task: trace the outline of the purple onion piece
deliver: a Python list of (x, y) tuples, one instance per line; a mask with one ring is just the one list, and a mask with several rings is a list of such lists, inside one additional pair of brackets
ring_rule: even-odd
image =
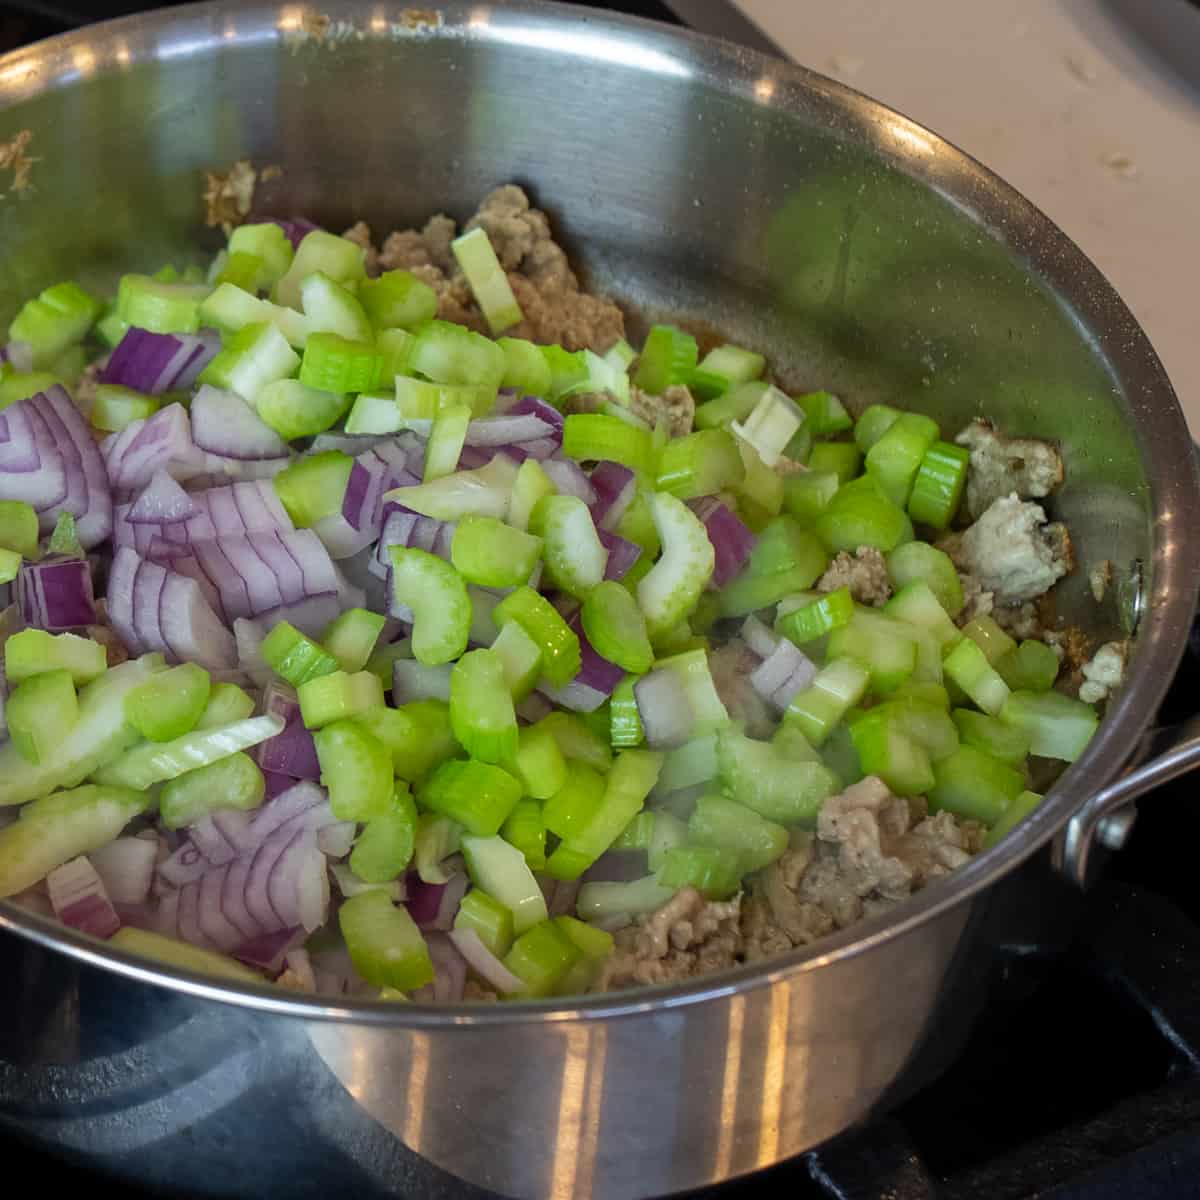
[(708, 586), (714, 590), (728, 585), (743, 569), (756, 543), (755, 535), (718, 498), (707, 496), (687, 501), (690, 508), (704, 524), (715, 553), (714, 570)]
[(93, 624), (97, 618), (90, 566), (84, 558), (56, 557), (33, 563), (23, 562), (15, 582), (15, 591), (22, 618), (28, 627), (57, 633)]

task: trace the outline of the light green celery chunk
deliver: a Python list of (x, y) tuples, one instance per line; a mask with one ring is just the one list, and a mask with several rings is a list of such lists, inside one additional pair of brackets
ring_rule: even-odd
[(645, 739), (645, 733), (634, 690), (638, 677), (628, 674), (615, 688), (609, 701), (610, 741), (613, 746), (619, 748), (627, 748), (641, 745)]
[(409, 359), (411, 370), (435, 382), (457, 384), (472, 384), (498, 387), (506, 369), (505, 352), (493, 341), (462, 326), (439, 320), (431, 320), (413, 329), (416, 336)]
[(273, 627), (261, 645), (260, 651), (267, 664), (282, 678), (295, 687), (338, 670), (338, 662), (323, 647), (309, 638), (286, 621), (281, 621)]
[(576, 910), (583, 919), (594, 922), (623, 915), (634, 916), (656, 911), (672, 898), (675, 890), (662, 886), (656, 873), (628, 883), (590, 882), (582, 886), (577, 897)]
[(791, 609), (776, 620), (776, 631), (788, 638), (798, 646), (812, 642), (849, 623), (854, 614), (854, 603), (848, 587), (841, 587)]
[(765, 368), (765, 356), (731, 344), (723, 344), (709, 351), (699, 363), (697, 369), (702, 372), (723, 377), (727, 385), (733, 385), (758, 379)]
[(265, 781), (259, 765), (247, 754), (239, 752), (168, 780), (163, 786), (159, 798), (159, 814), (164, 827), (174, 830), (193, 824), (214, 809), (252, 810), (261, 805), (265, 795)]
[[(782, 475), (765, 464), (755, 448), (747, 442), (738, 437), (737, 445), (743, 468), (743, 478), (732, 489), (738, 499), (738, 512), (743, 521), (756, 530), (763, 528), (770, 517), (776, 516), (783, 510), (785, 495), (785, 481)], [(754, 520), (751, 510), (752, 505), (756, 514), (761, 510), (762, 520)]]
[(90, 416), (90, 422), (95, 428), (108, 432), (119, 432), (133, 421), (146, 419), (154, 414), (162, 406), (159, 398), (141, 393), (120, 385), (102, 383), (97, 386)]
[(989, 665), (995, 666), (999, 660), (1012, 651), (1017, 650), (1017, 642), (1003, 630), (993, 618), (987, 615), (983, 615), (974, 618), (962, 627), (962, 634), (976, 643), (984, 653)]
[(836, 476), (840, 484), (844, 484), (855, 478), (859, 473), (862, 463), (862, 453), (854, 442), (832, 442), (816, 441), (812, 447), (806, 461), (811, 473), (830, 473)]
[(74, 515), (68, 511), (59, 514), (47, 545), (47, 554), (51, 556), (64, 556), (84, 559), (85, 554), (77, 535)]
[(604, 800), (605, 780), (600, 772), (581, 762), (567, 762), (563, 783), (546, 801), (543, 807), (543, 821), (550, 832), (560, 838), (569, 838), (580, 832), (599, 810)]
[(451, 563), (468, 582), (486, 587), (501, 588), (514, 587), (528, 582), (541, 554), (543, 539), (512, 527), (495, 518), (469, 515), (457, 522), (451, 548)]
[(543, 397), (556, 404), (562, 397), (587, 378), (588, 372), (582, 351), (571, 353), (560, 346), (551, 344), (538, 347), (550, 372), (550, 385)]
[(37, 513), (28, 503), (18, 500), (0, 500), (0, 547), (7, 549), (26, 559), (35, 559), (38, 553), (39, 541), (39, 529)]
[(925, 749), (931, 760), (935, 762), (957, 750), (960, 740), (957, 726), (945, 708), (941, 704), (910, 694), (903, 697), (895, 697), (868, 710), (867, 717), (873, 717), (877, 714), (893, 722), (899, 730)]
[(19, 819), (0, 830), (0, 898), (12, 896), (39, 882), (52, 870), (78, 856), (96, 850), (114, 840), (131, 820), (147, 810), (152, 800), (149, 794), (124, 788), (86, 786), (33, 801), (22, 810)]
[[(439, 413), (452, 406), (465, 406), (477, 417), (490, 415), (497, 396), (497, 389), (493, 386), (483, 385), (438, 383), (397, 374), (394, 380), (396, 409), (403, 421), (410, 419), (435, 419)], [(409, 335), (411, 340), (405, 347), (406, 356), (410, 356), (416, 338)]]
[(350, 456), (338, 450), (330, 450), (300, 458), (276, 475), (272, 482), (277, 495), (294, 524), (299, 528), (310, 527), (326, 516), (341, 511), (345, 493), (354, 462)]
[(732, 422), (729, 429), (755, 448), (763, 462), (769, 467), (776, 467), (785, 451), (806, 425), (806, 415), (794, 401), (779, 389), (772, 385), (762, 397), (745, 420)]
[(374, 327), (378, 330), (399, 328), (409, 329), (436, 316), (438, 302), (435, 290), (408, 270), (391, 270), (383, 272), (375, 279), (365, 279), (358, 284), (357, 295)]
[(957, 708), (951, 714), (963, 743), (974, 747), (1011, 766), (1022, 767), (1029, 753), (1032, 741), (1031, 735), (1022, 727), (1008, 724), (995, 717), (967, 709)]
[(969, 454), (965, 448), (941, 441), (935, 441), (924, 454), (914, 481), (908, 503), (908, 511), (913, 520), (941, 530), (947, 528), (957, 512), (967, 479)]
[(261, 264), (259, 275), (255, 281), (256, 287), (265, 289), (270, 287), (287, 272), (294, 259), (294, 251), (290, 241), (280, 226), (272, 222), (265, 222), (239, 226), (230, 233), (228, 244), (230, 255), (244, 253), (255, 256)]
[(461, 844), (462, 826), (448, 817), (433, 813), (420, 813), (418, 817), (414, 850), (414, 866), (422, 882), (430, 884), (445, 884), (449, 877), (442, 865), (448, 857), (458, 852)]
[(649, 473), (654, 459), (652, 439), (649, 431), (631, 424), (618, 416), (605, 413), (575, 413), (567, 416), (564, 422), (562, 454), (580, 461), (614, 461), (639, 473)]
[(726, 616), (742, 616), (779, 602), (787, 595), (808, 589), (827, 569), (829, 558), (817, 537), (801, 527), (792, 517), (780, 516), (770, 520), (760, 533), (745, 570), (721, 591), (722, 614)]
[(637, 585), (637, 599), (651, 633), (668, 629), (686, 617), (695, 606), (714, 569), (715, 554), (705, 526), (683, 502), (669, 494), (653, 493), (649, 500), (656, 530), (663, 547), (661, 557)]
[(658, 875), (663, 884), (674, 889), (694, 886), (706, 899), (715, 900), (728, 899), (737, 891), (741, 873), (740, 860), (737, 852), (729, 849), (699, 845), (684, 845), (670, 849), (664, 856)]
[(848, 711), (862, 700), (870, 683), (870, 672), (866, 666), (851, 658), (830, 660), (816, 675), (811, 686), (795, 696), (785, 715), (785, 722), (794, 722), (813, 745), (820, 745), (843, 719)]
[(389, 810), (367, 821), (350, 854), (349, 866), (354, 875), (365, 882), (380, 884), (396, 879), (408, 867), (414, 852), (417, 818), (415, 804), (406, 785), (399, 782), (393, 789), (392, 805)]
[(454, 661), (466, 650), (473, 612), (464, 581), (451, 565), (434, 555), (418, 549), (392, 546), (389, 551), (392, 566), (391, 579), (395, 599), (413, 611), (412, 647), (416, 660), (425, 666)]
[(548, 916), (544, 895), (521, 852), (498, 836), (476, 836), (468, 833), (463, 835), (461, 849), (473, 884), (506, 908), (512, 914), (514, 930), (518, 935), (546, 920)]
[(26, 760), (35, 765), (53, 756), (78, 720), (79, 714), (78, 697), (69, 670), (54, 670), (38, 674), (17, 685), (5, 701), (4, 715), (13, 744)]
[(732, 850), (739, 855), (741, 872), (750, 872), (764, 868), (777, 859), (788, 848), (789, 834), (784, 826), (768, 820), (744, 805), (717, 795), (699, 797), (687, 827), (688, 837), (692, 843)]
[(546, 571), (551, 582), (560, 589), (579, 598), (585, 597), (603, 578), (608, 552), (600, 541), (590, 512), (582, 500), (571, 495), (551, 495), (539, 500), (530, 517), (530, 530), (542, 538), (542, 553)]
[(393, 708), (382, 707), (370, 709), (355, 718), (355, 723), (363, 727), (382, 743), (392, 757), (393, 768), (397, 777), (412, 782), (420, 781), (434, 768), (460, 752), (451, 728), (448, 705), (443, 701), (428, 699), (416, 701)]
[(432, 981), (434, 972), (427, 945), (415, 923), (404, 907), (394, 905), (384, 890), (371, 890), (344, 901), (338, 913), (339, 925), (356, 971), (371, 985), (406, 991), (418, 988)]
[(522, 981), (528, 994), (535, 997), (546, 996), (554, 993), (581, 957), (581, 952), (553, 921), (545, 920), (518, 935), (503, 961), (508, 970)]
[(867, 475), (844, 484), (816, 519), (814, 530), (832, 553), (844, 551), (851, 553), (862, 547), (871, 547), (886, 554), (913, 537), (912, 524), (906, 513), (891, 500), (874, 477)]
[(506, 367), (500, 386), (517, 390), (528, 395), (545, 396), (549, 393), (552, 381), (552, 372), (540, 347), (529, 341), (522, 339), (503, 337), (498, 340), (498, 345), (505, 351)]
[(964, 744), (953, 754), (933, 764), (934, 782), (928, 793), (931, 811), (949, 811), (962, 818), (975, 820), (990, 825), (1000, 820), (1009, 804), (1024, 790), (1024, 777), (1022, 773), (974, 747)]
[(50, 366), (71, 346), (84, 338), (103, 309), (103, 304), (74, 281), (64, 281), (42, 291), (39, 296), (26, 302), (12, 321), (8, 330), (8, 340), (28, 343), (32, 351), (33, 367), (39, 370)]
[(866, 666), (870, 673), (872, 691), (880, 695), (888, 695), (913, 675), (917, 667), (919, 631), (906, 623), (872, 610), (858, 607), (848, 624), (836, 629), (830, 634), (827, 650), (827, 659), (852, 658)]
[(975, 641), (965, 637), (948, 652), (943, 662), (944, 674), (957, 685), (980, 709), (992, 715), (999, 715), (1010, 695), (1010, 690), (1004, 680), (990, 665), (984, 652)]
[(885, 493), (893, 503), (902, 508), (907, 505), (915, 478), (926, 453), (938, 438), (939, 430), (936, 422), (921, 414), (908, 412), (902, 414), (866, 452), (866, 466), (869, 473), (876, 478)]
[(546, 799), (556, 794), (566, 783), (568, 776), (567, 762), (551, 732), (540, 725), (525, 726), (519, 730), (518, 747), (514, 756), (503, 765), (520, 781), (525, 795), (538, 800)]
[(20, 553), (0, 547), (0, 585), (11, 583), (19, 573), (22, 561)]
[(340, 720), (326, 726), (313, 735), (323, 785), (328, 791), (333, 814), (340, 820), (367, 821), (388, 811), (393, 800), (393, 761), (387, 747), (363, 725), (354, 720)]
[(907, 623), (932, 635), (943, 652), (959, 642), (966, 630), (961, 631), (956, 627), (934, 592), (924, 580), (917, 579), (906, 584), (884, 605), (884, 611), (887, 615)]
[(659, 659), (653, 670), (672, 673), (681, 687), (694, 720), (692, 736), (699, 737), (711, 732), (728, 721), (729, 715), (716, 688), (712, 675), (707, 652), (703, 649), (692, 649)]
[(656, 795), (664, 795), (716, 779), (718, 767), (717, 756), (717, 734), (713, 732), (693, 738), (681, 746), (666, 752), (663, 765), (655, 790)]
[(814, 826), (821, 803), (837, 790), (837, 780), (823, 764), (799, 759), (785, 753), (778, 744), (750, 740), (732, 726), (719, 731), (717, 743), (718, 777), (723, 792), (728, 798), (743, 804), (769, 820), (788, 825)]
[(473, 931), (488, 950), (500, 959), (508, 952), (513, 940), (513, 914), (507, 907), (478, 887), (473, 887), (463, 898), (454, 920), (454, 927), (458, 930), (467, 929)]
[(865, 455), (881, 437), (892, 427), (902, 414), (899, 410), (887, 405), (875, 404), (865, 409), (856, 422), (854, 429), (854, 436), (857, 446)]
[(262, 974), (223, 954), (192, 945), (174, 938), (128, 925), (120, 928), (108, 939), (107, 944), (111, 948), (158, 962), (174, 969), (246, 984), (264, 984), (265, 980)]
[(695, 338), (670, 325), (655, 325), (651, 329), (644, 343), (633, 382), (640, 388), (653, 395), (661, 395), (670, 386), (685, 382), (690, 372), (696, 368), (698, 361), (698, 346)]
[(308, 318), (312, 332), (331, 332), (353, 341), (370, 342), (373, 336), (372, 325), (363, 306), (354, 293), (319, 271), (315, 271), (304, 279), (301, 285), (301, 296), (303, 311)]
[(741, 421), (748, 417), (770, 386), (767, 382), (759, 380), (736, 383), (721, 395), (702, 404), (696, 409), (694, 423), (697, 429), (708, 429), (725, 428), (734, 421)]
[(807, 527), (827, 506), (840, 486), (836, 473), (825, 471), (810, 471), (789, 476), (784, 482), (783, 506), (787, 513)]
[(453, 665), (449, 663), (426, 666), (409, 658), (396, 660), (392, 666), (392, 697), (397, 703), (418, 700), (434, 700), (448, 703), (450, 695), (450, 675)]
[(397, 501), (417, 512), (436, 519), (456, 521), (469, 514), (484, 515), (504, 519), (508, 511), (511, 490), (518, 471), (517, 465), (506, 455), (498, 454), (487, 464), (474, 470), (460, 471), (427, 484), (397, 488), (385, 493), (385, 499)]
[(826, 391), (818, 391), (795, 396), (795, 402), (805, 414), (807, 423), (815, 437), (829, 437), (851, 429), (854, 423), (839, 397)]
[(494, 336), (523, 320), (523, 314), (487, 234), (483, 228), (479, 227), (451, 241), (451, 249)]
[(438, 767), (419, 788), (417, 798), (420, 808), (453, 818), (475, 836), (486, 837), (496, 834), (521, 796), (521, 785), (515, 778), (499, 766), (472, 760), (451, 760)]
[(578, 674), (581, 666), (581, 655), (578, 637), (550, 602), (529, 586), (522, 586), (510, 593), (493, 612), (493, 618), (501, 629), (510, 621), (516, 621), (542, 652), (542, 666), (547, 678), (555, 686), (564, 686)]
[(303, 280), (318, 270), (339, 283), (360, 282), (365, 278), (365, 252), (362, 247), (349, 240), (322, 230), (313, 230), (306, 235), (296, 249), (290, 266), (275, 285), (272, 297), (277, 304), (298, 308), (301, 302)]
[(537, 461), (529, 457), (521, 464), (513, 484), (511, 500), (507, 524), (520, 532), (528, 530), (532, 512), (543, 497), (556, 494), (556, 488)]
[(712, 429), (699, 431), (669, 440), (659, 454), (655, 485), (658, 491), (667, 492), (683, 500), (709, 495), (738, 486), (744, 479), (745, 471), (736, 438), (729, 431)]
[(234, 391), (252, 403), (266, 386), (293, 375), (300, 365), (300, 359), (281, 332), (269, 322), (249, 324), (225, 339), (222, 349), (201, 372), (198, 382)]
[(546, 863), (546, 828), (542, 819), (541, 805), (534, 799), (522, 799), (516, 804), (503, 824), (501, 831), (504, 840), (522, 852), (530, 869), (536, 871), (542, 870)]
[(254, 397), (255, 409), (261, 420), (286, 440), (315, 436), (333, 427), (346, 413), (351, 403), (350, 397), (309, 387), (295, 379), (280, 379), (261, 388)]
[(222, 282), (200, 304), (198, 310), (199, 323), (216, 328), (224, 334), (233, 333), (251, 324), (266, 322), (275, 326), (293, 348), (302, 349), (306, 345), (310, 332), (308, 319), (298, 311), (263, 300), (230, 282)]
[(1053, 649), (1044, 643), (1033, 639), (1026, 639), (1016, 649), (1011, 649), (995, 661), (994, 667), (1013, 691), (1041, 692), (1050, 690), (1056, 681), (1060, 666), (1059, 660)]
[[(408, 368), (408, 360), (415, 337), (405, 329), (397, 328), (384, 328), (377, 330), (375, 337), (376, 347), (381, 356), (381, 364), (379, 374), (380, 386), (385, 392), (389, 384), (395, 384)], [(360, 285), (359, 298), (363, 298), (363, 285)], [(427, 415), (431, 417), (436, 414), (436, 407)], [(409, 412), (408, 416), (415, 416), (420, 414)], [(398, 394), (394, 397), (399, 407)], [(436, 388), (441, 385), (431, 385)], [(415, 383), (420, 381), (410, 380)]]
[(335, 658), (343, 671), (352, 672), (360, 671), (365, 668), (386, 623), (386, 617), (362, 608), (354, 608), (341, 613), (323, 632), (320, 640), (325, 649)]
[(610, 848), (614, 851), (647, 851), (653, 834), (656, 815), (653, 811), (643, 810), (634, 817)]
[(394, 642), (379, 646), (373, 651), (364, 667), (378, 676), (383, 684), (385, 692), (393, 690), (395, 665), (398, 661), (412, 660), (411, 640), (405, 637)]
[(306, 340), (299, 375), (300, 382), (318, 390), (341, 394), (367, 391), (377, 385), (383, 358), (371, 343), (356, 341), (332, 332), (311, 332)]
[(608, 743), (591, 730), (578, 714), (557, 711), (549, 714), (536, 724), (535, 728), (542, 728), (552, 735), (565, 759), (580, 762), (602, 772), (607, 771), (613, 762), (613, 753)]
[(543, 665), (542, 650), (516, 621), (507, 621), (489, 648), (500, 658), (504, 680), (514, 701), (522, 699), (531, 693), (542, 673)]
[(318, 729), (333, 722), (358, 716), (370, 709), (382, 706), (384, 702), (383, 686), (378, 676), (366, 671), (351, 673), (338, 670), (307, 681), (297, 687), (297, 696), (304, 725), (309, 729)]
[(928, 543), (915, 540), (900, 545), (887, 555), (888, 578), (896, 591), (919, 579), (927, 584), (950, 617), (957, 617), (964, 605), (963, 589), (957, 571), (948, 555)]
[(211, 680), (207, 671), (195, 664), (185, 663), (157, 674), (137, 687), (126, 697), (125, 706), (126, 718), (142, 737), (152, 741), (165, 742), (184, 735), (196, 727), (208, 704), (211, 691)]
[(844, 723), (836, 726), (820, 750), (822, 761), (835, 775), (843, 789), (859, 781), (865, 776), (848, 726)]
[(426, 447), (423, 482), (429, 483), (436, 479), (452, 474), (456, 468), (464, 446), (467, 429), (471, 419), (471, 409), (464, 405), (453, 405), (441, 409), (434, 419)]
[(875, 775), (882, 779), (895, 794), (909, 796), (923, 794), (935, 783), (935, 775), (928, 751), (902, 727), (901, 722), (889, 713), (872, 709), (850, 724), (850, 732), (862, 771), (867, 775)]
[(354, 398), (344, 423), (345, 433), (352, 435), (384, 435), (398, 432), (405, 428), (405, 422), (393, 398), (386, 394), (371, 394), (364, 392)]
[(480, 649), (465, 653), (454, 666), (451, 674), (450, 713), (451, 726), (457, 740), (472, 757), (486, 763), (504, 763), (515, 755), (518, 749), (518, 730), (512, 698), (505, 681), (501, 658), (490, 650)]
[(106, 651), (101, 644), (84, 637), (68, 633), (53, 635), (37, 629), (25, 629), (10, 636), (4, 643), (4, 657), (5, 673), (10, 684), (16, 684), (42, 672), (61, 669), (67, 670), (76, 685), (86, 684), (102, 675), (107, 667)]
[(1002, 721), (1027, 733), (1031, 740), (1031, 754), (1071, 762), (1082, 754), (1098, 725), (1100, 719), (1091, 705), (1053, 691), (1041, 693), (1014, 690), (998, 713)]
[(1035, 810), (1043, 798), (1041, 794), (1026, 790), (1022, 792), (1008, 804), (1000, 818), (992, 825), (984, 839), (982, 848), (986, 850), (997, 844), (1005, 836)]

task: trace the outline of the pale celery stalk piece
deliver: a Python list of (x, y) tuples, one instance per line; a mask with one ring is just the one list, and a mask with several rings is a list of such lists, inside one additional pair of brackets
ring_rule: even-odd
[(523, 314), (488, 236), (484, 228), (477, 228), (453, 240), (451, 249), (468, 282), (493, 335), (498, 335), (523, 320)]

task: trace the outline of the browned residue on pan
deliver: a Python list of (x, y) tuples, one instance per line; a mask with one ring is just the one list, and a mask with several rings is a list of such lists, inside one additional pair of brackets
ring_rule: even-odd
[(404, 9), (400, 15), (400, 25), (410, 29), (416, 29), (426, 27), (438, 28), (441, 23), (441, 15), (439, 11), (432, 9), (413, 9)]
[[(12, 172), (10, 190), (15, 193), (20, 192), (31, 186), (31, 171), (33, 164), (40, 160), (29, 155), (27, 149), (33, 137), (32, 130), (25, 129), (20, 131), (6, 143), (0, 143), (0, 171), (8, 170)], [(6, 194), (0, 190), (0, 197)]]
[(250, 161), (243, 159), (235, 162), (225, 171), (205, 171), (203, 198), (206, 226), (221, 226), (227, 236), (233, 227), (242, 223), (251, 210), (256, 186), (260, 182), (266, 182), (282, 175), (282, 168), (276, 165), (267, 166), (260, 171), (256, 170)]

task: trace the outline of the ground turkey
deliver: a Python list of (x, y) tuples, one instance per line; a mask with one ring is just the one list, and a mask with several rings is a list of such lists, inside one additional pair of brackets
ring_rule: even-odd
[(844, 586), (848, 587), (854, 600), (860, 603), (881, 607), (891, 597), (891, 588), (885, 559), (879, 550), (871, 547), (859, 547), (852, 556), (844, 551), (838, 553), (816, 584), (817, 591), (824, 593), (832, 592)]
[(982, 515), (995, 500), (1013, 493), (1024, 499), (1046, 497), (1062, 482), (1064, 473), (1062, 458), (1052, 444), (1036, 439), (1003, 437), (984, 421), (974, 421), (959, 434), (956, 441), (970, 450), (966, 495), (968, 512), (973, 519)]

